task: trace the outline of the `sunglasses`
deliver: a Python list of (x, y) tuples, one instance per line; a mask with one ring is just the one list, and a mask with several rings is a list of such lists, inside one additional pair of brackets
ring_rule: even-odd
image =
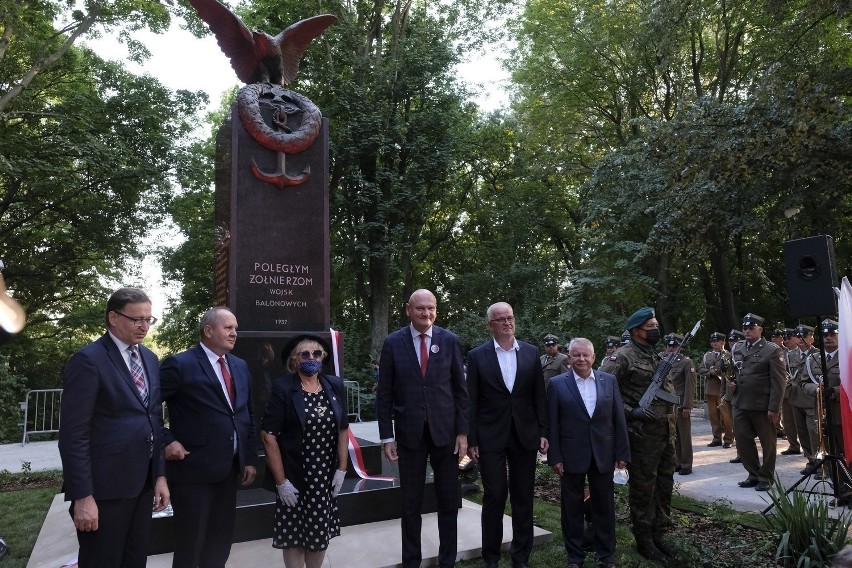
[(326, 353), (322, 350), (318, 350), (310, 351), (302, 351), (297, 353), (298, 356), (300, 356), (302, 360), (319, 359), (325, 358)]

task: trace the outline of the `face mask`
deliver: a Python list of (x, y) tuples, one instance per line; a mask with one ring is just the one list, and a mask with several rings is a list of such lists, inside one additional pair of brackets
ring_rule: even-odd
[(307, 376), (313, 376), (317, 374), (322, 367), (322, 361), (316, 360), (300, 361), (299, 368), (302, 373)]
[(660, 331), (657, 327), (656, 329), (645, 330), (647, 344), (654, 345), (658, 343), (660, 339)]

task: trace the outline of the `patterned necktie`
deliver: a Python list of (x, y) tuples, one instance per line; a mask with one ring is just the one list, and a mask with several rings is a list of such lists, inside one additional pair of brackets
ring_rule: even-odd
[(146, 385), (139, 355), (137, 345), (128, 346), (128, 350), (130, 354), (130, 369), (131, 375), (136, 385), (144, 404), (147, 408), (149, 400), (149, 394)]
[(232, 407), (235, 399), (235, 394), (232, 379), (230, 374), (224, 357), (220, 357), (218, 360), (223, 378), (229, 397)]
[(420, 334), (420, 365), (422, 374), (425, 378), (428, 364), (428, 351), (426, 343), (427, 334)]

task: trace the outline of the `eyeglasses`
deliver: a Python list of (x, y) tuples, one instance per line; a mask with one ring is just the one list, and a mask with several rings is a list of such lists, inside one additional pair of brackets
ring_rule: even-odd
[(321, 359), (325, 357), (326, 353), (322, 350), (318, 350), (310, 351), (306, 350), (297, 353), (297, 355), (301, 357), (301, 359), (306, 361), (312, 359)]
[(497, 318), (489, 320), (490, 322), (502, 324), (508, 323), (512, 323), (516, 320), (514, 316), (504, 316), (506, 317)]
[(113, 310), (113, 312), (133, 322), (134, 326), (138, 328), (142, 328), (145, 323), (149, 326), (153, 326), (158, 320), (157, 318), (152, 316), (147, 318), (139, 317), (136, 318), (128, 316), (118, 311)]

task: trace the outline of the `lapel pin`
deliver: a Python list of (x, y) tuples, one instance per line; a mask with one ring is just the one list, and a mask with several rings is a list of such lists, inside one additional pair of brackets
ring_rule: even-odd
[(439, 346), (434, 344), (433, 344), (430, 349), (431, 352), (434, 353), (438, 353), (439, 351)]

